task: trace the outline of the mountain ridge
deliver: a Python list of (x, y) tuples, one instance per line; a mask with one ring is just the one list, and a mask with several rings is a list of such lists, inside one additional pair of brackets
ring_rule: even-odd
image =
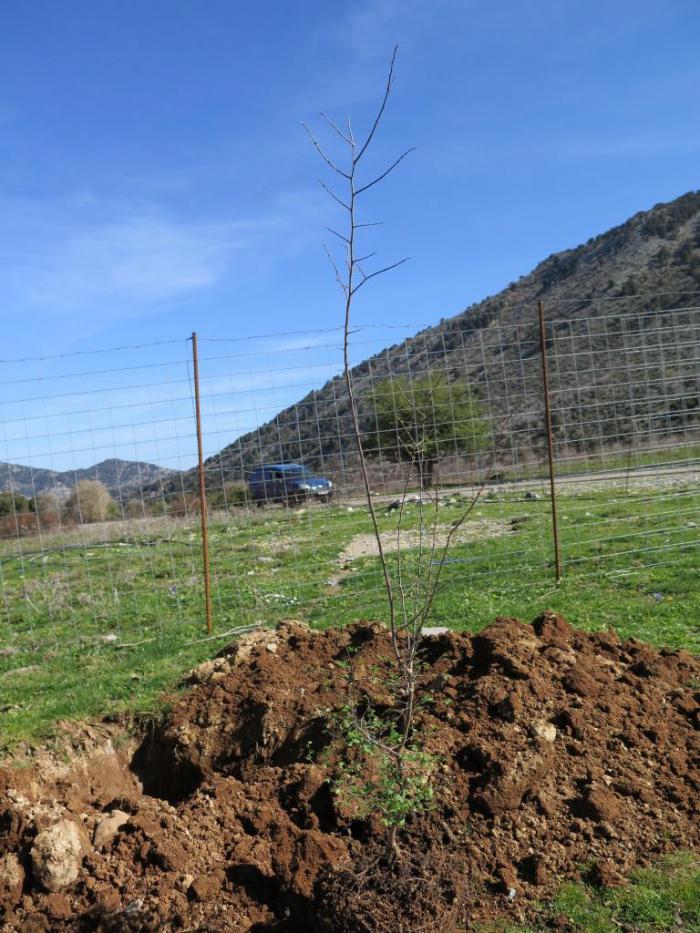
[(59, 471), (0, 461), (0, 492), (14, 492), (31, 498), (37, 495), (53, 494), (60, 500), (67, 498), (74, 486), (83, 479), (98, 480), (106, 486), (114, 498), (128, 499), (139, 493), (144, 487), (151, 488), (156, 481), (167, 480), (172, 481), (180, 472), (151, 463), (136, 461), (128, 461), (117, 458), (109, 458), (87, 468)]
[[(662, 297), (667, 308), (691, 294), (700, 295), (700, 191), (691, 191), (670, 202), (659, 203), (579, 245), (553, 254), (500, 292), (474, 303), (454, 316), (422, 330), (397, 345), (385, 349), (353, 367), (352, 374), (366, 425), (368, 413), (364, 399), (373, 382), (390, 374), (406, 373), (412, 365), (443, 353), (454, 373), (461, 367), (477, 387), (492, 381), (507, 397), (509, 374), (499, 384), (496, 364), (506, 362), (523, 371), (522, 381), (534, 392), (538, 391), (540, 360), (536, 308), (542, 300), (550, 333), (555, 333), (561, 322), (580, 337), (590, 325), (596, 304), (614, 310), (609, 316), (632, 320), (658, 308)], [(316, 470), (343, 470), (352, 462), (354, 445), (342, 376), (336, 376), (254, 430), (238, 438), (206, 461), (211, 486), (244, 479), (247, 471), (261, 462), (300, 460)], [(603, 386), (593, 387), (607, 408), (604, 442), (622, 442), (640, 416), (633, 404), (627, 413)], [(490, 358), (478, 361), (477, 346), (494, 326), (517, 335), (517, 348), (490, 348)], [(541, 440), (543, 427), (515, 410), (513, 432), (533, 432)], [(568, 426), (570, 441), (584, 443), (583, 413)], [(697, 397), (682, 419), (698, 423)], [(195, 471), (188, 471), (179, 480), (186, 488), (194, 488)], [(697, 373), (691, 373), (693, 386), (697, 389)], [(560, 380), (564, 386), (567, 372), (560, 372)], [(687, 379), (687, 373), (678, 371), (678, 379)]]

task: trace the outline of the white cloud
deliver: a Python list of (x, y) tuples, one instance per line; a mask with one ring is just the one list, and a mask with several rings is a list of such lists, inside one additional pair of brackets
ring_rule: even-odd
[(89, 197), (76, 196), (56, 200), (26, 199), (5, 200), (0, 207), (0, 284), (6, 304), (15, 310), (72, 314), (90, 311), (111, 317), (126, 317), (149, 306), (184, 298), (219, 283), (241, 255), (257, 248), (278, 234), (283, 221), (275, 217), (234, 221), (183, 221), (169, 216), (152, 205), (113, 203)]

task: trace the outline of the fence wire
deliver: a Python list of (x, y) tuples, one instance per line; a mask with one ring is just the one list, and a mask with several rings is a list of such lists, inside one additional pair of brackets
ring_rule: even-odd
[[(0, 452), (0, 677), (63, 651), (115, 650), (156, 639), (173, 652), (205, 633), (191, 345), (185, 339), (50, 358), (3, 362)], [(468, 315), (414, 335), (415, 325), (357, 327), (351, 336), (354, 380), (373, 497), (390, 563), (402, 552), (409, 572), (419, 572), (429, 537), (431, 562), (440, 561), (440, 549), (478, 493), (478, 500), (453, 536), (441, 583), (445, 602), (436, 602), (438, 616), (468, 610), (470, 593), (540, 585), (554, 579), (541, 348), (536, 308), (522, 307), (515, 318), (481, 327)], [(342, 364), (341, 329), (253, 338), (200, 337), (200, 382), (215, 633), (295, 616), (322, 625), (383, 615), (382, 576), (364, 498)], [(644, 585), (653, 593), (654, 569), (680, 559), (697, 562), (700, 491), (700, 308), (692, 306), (639, 310), (586, 305), (573, 314), (568, 305), (547, 307), (546, 342), (564, 576), (644, 575)]]

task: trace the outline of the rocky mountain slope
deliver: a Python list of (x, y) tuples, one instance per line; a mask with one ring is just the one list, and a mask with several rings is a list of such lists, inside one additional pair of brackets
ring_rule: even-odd
[(0, 461), (0, 491), (13, 491), (30, 498), (36, 495), (51, 493), (61, 499), (66, 498), (75, 484), (82, 480), (88, 479), (101, 481), (109, 490), (113, 497), (127, 499), (139, 493), (142, 488), (151, 486), (160, 480), (171, 481), (179, 474), (175, 471), (152, 464), (111, 458), (87, 468), (63, 471), (56, 471), (8, 463)]
[[(689, 433), (700, 426), (700, 372), (697, 359), (698, 313), (691, 305), (700, 305), (700, 194), (699, 190), (658, 205), (578, 247), (552, 255), (524, 277), (492, 296), (357, 365), (353, 372), (366, 430), (371, 433), (372, 418), (367, 401), (372, 385), (397, 373), (415, 375), (439, 369), (452, 380), (466, 378), (483, 404), (495, 442), (507, 449), (506, 461), (527, 450), (539, 452), (544, 440), (540, 379), (541, 375), (537, 302), (544, 302), (552, 384), (555, 437), (561, 450), (587, 450), (613, 444), (628, 446), (631, 440)], [(340, 375), (252, 432), (243, 435), (206, 462), (213, 486), (240, 479), (258, 463), (290, 460), (301, 461), (315, 469), (338, 474), (354, 462), (346, 391)], [(194, 486), (194, 472), (185, 475), (185, 485)]]

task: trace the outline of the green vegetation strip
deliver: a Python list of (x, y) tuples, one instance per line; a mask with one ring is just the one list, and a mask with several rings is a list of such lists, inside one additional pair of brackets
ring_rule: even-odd
[[(164, 518), (93, 526), (39, 539), (33, 537), (0, 543), (0, 748), (48, 734), (60, 719), (90, 718), (107, 713), (154, 712), (185, 671), (214, 653), (222, 642), (191, 643), (205, 636), (198, 523)], [(466, 521), (444, 567), (429, 624), (474, 632), (502, 614), (529, 620), (547, 607), (560, 612), (574, 625), (587, 630), (614, 627), (622, 637), (634, 636), (654, 644), (700, 650), (700, 589), (697, 584), (700, 505), (698, 488), (677, 486), (673, 490), (646, 488), (561, 496), (560, 518), (565, 577), (560, 587), (554, 583), (548, 500), (491, 492), (481, 499)], [(386, 614), (379, 563), (367, 543), (371, 529), (365, 507), (313, 506), (306, 510), (274, 509), (213, 515), (211, 532), (214, 590), (215, 634), (255, 622), (272, 625), (285, 618), (300, 618), (320, 628), (363, 618), (384, 619)], [(410, 503), (401, 518), (409, 599), (420, 567), (424, 577), (431, 565), (416, 549), (422, 509)], [(452, 494), (439, 510), (442, 537), (463, 512), (464, 504)], [(380, 525), (389, 542), (396, 540), (399, 514), (380, 505)], [(396, 575), (396, 559), (389, 546), (390, 562)], [(423, 522), (430, 521), (430, 509), (423, 509)]]
[(561, 928), (562, 919), (573, 933), (653, 933), (670, 930), (686, 933), (700, 933), (700, 857), (690, 853), (681, 853), (669, 857), (654, 867), (636, 872), (632, 876), (628, 885), (610, 889), (595, 889), (584, 884), (571, 883), (562, 887), (552, 902), (539, 908), (537, 923), (527, 926), (499, 923), (481, 926), (478, 933), (534, 933), (553, 928)]

